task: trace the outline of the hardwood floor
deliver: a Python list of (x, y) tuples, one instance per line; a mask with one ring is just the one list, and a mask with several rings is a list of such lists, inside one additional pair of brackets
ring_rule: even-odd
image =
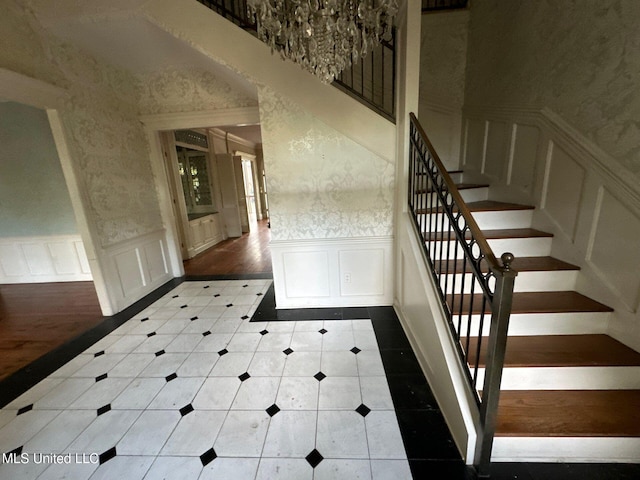
[(260, 273), (272, 273), (271, 257), (269, 248), (270, 236), (270, 231), (267, 220), (262, 220), (252, 224), (252, 231), (237, 238), (227, 239), (193, 258), (184, 262), (186, 276), (237, 274)]
[(95, 326), (103, 320), (93, 282), (66, 282), (57, 283), (0, 285), (0, 380), (23, 367), (48, 352)]
[[(103, 319), (93, 282), (66, 282), (56, 283), (0, 285), (0, 381), (29, 364), (41, 356), (99, 324)], [(269, 247), (270, 231), (265, 220), (252, 225), (253, 230), (239, 238), (228, 239), (183, 264), (188, 276), (257, 273), (272, 273)]]

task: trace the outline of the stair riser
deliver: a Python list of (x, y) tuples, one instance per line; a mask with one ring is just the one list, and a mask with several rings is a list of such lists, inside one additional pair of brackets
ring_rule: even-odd
[[(508, 252), (512, 253), (515, 257), (529, 257), (546, 256), (550, 255), (552, 242), (552, 237), (529, 237), (527, 238), (519, 238), (489, 239), (488, 242), (495, 256), (499, 258), (503, 253)], [(457, 259), (463, 259), (463, 250), (458, 244), (456, 240), (450, 242), (446, 242), (441, 247), (440, 242), (428, 242), (429, 247), (434, 248), (439, 257), (442, 248), (442, 256), (453, 259), (457, 249)], [(445, 239), (449, 238), (449, 234), (445, 232)]]
[[(600, 367), (521, 367), (513, 368), (509, 367), (504, 369), (501, 386), (502, 390), (601, 390), (612, 389), (619, 390), (640, 388), (640, 367), (622, 367), (618, 366)], [(479, 369), (477, 386), (482, 386), (484, 379), (484, 369)]]
[[(542, 272), (519, 272), (515, 282), (514, 289), (515, 292), (532, 292), (555, 291), (565, 291), (574, 289), (577, 276), (577, 271), (544, 271)], [(458, 293), (462, 286), (463, 274), (454, 275), (450, 274), (443, 277), (440, 282), (443, 290), (446, 288), (446, 293), (454, 293), (454, 276), (455, 278), (455, 289)], [(466, 274), (464, 277), (464, 293), (471, 293), (473, 274)], [(474, 292), (481, 292), (479, 283), (475, 282)]]
[[(577, 313), (533, 314), (511, 314), (508, 334), (511, 336), (534, 335), (590, 334), (605, 334), (610, 312), (579, 312)], [(479, 329), (480, 315), (472, 315), (470, 332), (476, 337)], [(484, 323), (482, 335), (487, 336), (489, 332), (489, 317), (487, 316)], [(465, 336), (468, 316), (463, 316), (461, 335)], [(457, 317), (454, 317), (454, 324), (457, 324)]]
[(640, 438), (616, 437), (505, 437), (495, 436), (492, 453), (492, 462), (574, 462), (607, 463), (611, 462), (628, 463), (635, 463), (640, 462)]
[[(532, 220), (533, 210), (511, 210), (509, 211), (500, 211), (478, 212), (473, 213), (473, 217), (481, 230), (507, 229), (524, 228), (530, 228)], [(418, 214), (418, 220), (423, 225), (428, 225), (437, 226), (437, 231), (443, 230), (442, 222), (443, 220), (443, 214)], [(449, 223), (445, 214), (444, 219), (444, 230), (447, 231)]]
[[(482, 187), (480, 188), (471, 188), (459, 190), (460, 193), (463, 199), (466, 203), (480, 201), (488, 199), (488, 187)], [(433, 206), (438, 205), (440, 201), (438, 195), (434, 193), (429, 194), (421, 194), (416, 199), (417, 204), (425, 207), (433, 205)]]

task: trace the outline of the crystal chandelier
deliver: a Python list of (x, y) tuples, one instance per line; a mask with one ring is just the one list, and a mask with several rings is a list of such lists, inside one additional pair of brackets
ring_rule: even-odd
[(394, 18), (398, 10), (396, 0), (247, 0), (249, 14), (256, 17), (258, 37), (271, 47), (272, 52), (279, 51), (283, 58), (289, 58), (320, 78), (324, 83), (330, 83), (342, 70), (363, 57), (383, 39), (390, 37)]

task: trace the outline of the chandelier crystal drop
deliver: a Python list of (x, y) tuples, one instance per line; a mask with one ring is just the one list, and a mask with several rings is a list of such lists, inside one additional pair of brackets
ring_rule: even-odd
[(271, 47), (272, 52), (279, 51), (282, 57), (290, 59), (317, 76), (325, 83), (331, 83), (340, 72), (363, 57), (384, 39), (389, 39), (392, 33), (393, 21), (398, 9), (396, 0), (247, 0), (249, 14), (256, 18), (258, 37)]

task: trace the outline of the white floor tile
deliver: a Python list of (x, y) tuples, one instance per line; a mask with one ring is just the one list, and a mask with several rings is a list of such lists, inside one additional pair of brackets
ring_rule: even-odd
[(282, 410), (317, 410), (318, 402), (319, 383), (314, 377), (283, 377), (281, 380), (275, 404)]
[(108, 373), (110, 378), (112, 377), (116, 378), (121, 377), (136, 377), (152, 362), (155, 357), (154, 353), (132, 353), (127, 355), (124, 359), (111, 369)]
[(121, 394), (131, 381), (131, 379), (123, 378), (106, 378), (106, 379), (96, 382), (73, 402), (69, 407), (71, 409), (97, 409), (112, 402), (115, 398)]
[(302, 459), (280, 458), (264, 458), (260, 459), (260, 463), (256, 477), (256, 480), (312, 480), (313, 476), (313, 469), (306, 460)]
[(53, 373), (51, 374), (49, 378), (55, 378), (62, 377), (67, 378), (71, 376), (77, 371), (92, 360), (94, 358), (94, 354), (81, 354), (76, 357), (68, 362)]
[(216, 319), (220, 318), (222, 314), (226, 309), (224, 302), (217, 302), (219, 297), (211, 300), (208, 306), (203, 308), (199, 315), (197, 315), (201, 318), (210, 319)]
[(160, 451), (181, 418), (180, 412), (176, 411), (160, 410), (162, 411), (151, 411), (147, 410), (142, 413), (116, 446), (116, 451), (121, 455), (157, 455)]
[(0, 463), (0, 478), (14, 480), (35, 480), (44, 470), (51, 465), (39, 463), (37, 464), (30, 460), (29, 463)]
[(269, 332), (292, 333), (296, 327), (299, 323), (303, 323), (305, 322), (283, 321), (278, 321), (274, 322), (269, 322), (266, 328)]
[(138, 480), (142, 480), (154, 461), (154, 457), (150, 456), (117, 456), (98, 467), (91, 477), (91, 480), (111, 480), (115, 479)]
[(245, 480), (254, 480), (260, 459), (254, 458), (224, 458), (218, 457), (206, 466), (204, 468), (198, 480), (218, 480), (222, 479)]
[(178, 424), (165, 444), (161, 451), (160, 455), (176, 456), (178, 455), (199, 456), (213, 446), (218, 434), (227, 415), (226, 411), (218, 410), (195, 410), (182, 417)]
[(166, 384), (149, 405), (147, 409), (179, 409), (192, 402), (205, 380), (203, 377), (196, 377), (182, 378), (178, 377), (166, 383)]
[(284, 333), (274, 332), (268, 331), (270, 332), (260, 337), (260, 342), (257, 348), (257, 351), (281, 352), (290, 347), (292, 337), (292, 333)]
[(318, 409), (323, 410), (336, 410), (340, 409), (355, 410), (362, 402), (359, 380), (359, 377), (327, 377), (320, 382), (319, 399)]
[(315, 321), (304, 321), (294, 322), (294, 331), (299, 332), (317, 332), (324, 327), (324, 320), (317, 320)]
[(154, 353), (161, 350), (166, 348), (175, 338), (175, 334), (167, 335), (156, 335), (147, 338), (132, 352), (137, 353)]
[(141, 410), (146, 408), (158, 393), (166, 384), (165, 378), (135, 378), (111, 404), (112, 409), (129, 410)]
[(374, 331), (354, 330), (353, 335), (354, 333), (355, 346), (362, 350), (378, 350), (378, 345), (376, 337)]
[(321, 352), (299, 352), (295, 351), (287, 356), (286, 362), (284, 367), (283, 376), (307, 376), (311, 377), (320, 371)]
[(260, 457), (262, 451), (270, 417), (265, 411), (230, 411), (227, 416), (222, 428), (214, 445), (214, 449), (219, 456), (230, 457)]
[(98, 417), (72, 442), (66, 450), (70, 453), (102, 453), (113, 447), (118, 443), (140, 415), (142, 412), (138, 410), (112, 410)]
[(172, 318), (156, 331), (157, 335), (174, 334), (178, 334), (183, 332), (184, 330), (191, 322), (190, 318), (191, 318), (197, 315), (192, 315), (187, 318)]
[(0, 453), (10, 452), (18, 447), (23, 445), (32, 438), (56, 417), (61, 413), (57, 410), (32, 410), (16, 416), (0, 430)]
[[(318, 411), (318, 422), (317, 431), (316, 448), (325, 459), (331, 458), (356, 459), (369, 459), (364, 419), (361, 415), (353, 411)], [(347, 477), (337, 477), (340, 478), (349, 478)]]
[(34, 409), (65, 409), (83, 393), (96, 383), (94, 378), (69, 378), (60, 383), (34, 403)]
[(80, 464), (71, 463), (67, 464), (63, 463), (64, 464), (52, 464), (37, 478), (44, 480), (58, 480), (62, 479), (69, 480), (88, 480), (93, 473), (97, 469), (98, 465), (89, 463), (84, 464), (80, 463)]
[(118, 340), (112, 344), (103, 351), (113, 353), (131, 353), (141, 345), (148, 338), (145, 333), (145, 335), (136, 335), (131, 334), (118, 337), (113, 337)]
[(356, 359), (356, 355), (352, 352), (347, 350), (348, 351), (327, 351), (323, 352), (321, 360), (321, 371), (328, 376), (357, 376), (358, 372)]
[(325, 459), (316, 467), (314, 474), (314, 480), (334, 480), (338, 479), (361, 480), (371, 480), (371, 469), (369, 460), (347, 460)]
[(180, 334), (170, 343), (164, 348), (166, 352), (182, 352), (191, 353), (196, 347), (203, 339), (203, 336), (200, 334)]
[(365, 319), (367, 320), (364, 319), (360, 320), (352, 320), (352, 327), (354, 332), (359, 331), (368, 331), (373, 332), (373, 326), (371, 320)]
[(253, 376), (272, 376), (279, 377), (282, 375), (287, 357), (282, 351), (274, 352), (262, 352), (258, 351), (255, 354), (249, 366), (248, 372)]
[(199, 316), (196, 320), (190, 320), (187, 326), (182, 330), (181, 334), (201, 334), (207, 331), (211, 331), (211, 329), (217, 321), (216, 319), (211, 319), (203, 318)]
[[(117, 335), (122, 335), (122, 333), (118, 333), (112, 332), (112, 334), (106, 336), (88, 348), (82, 353), (93, 354), (100, 351), (106, 350), (121, 338)], [(118, 330), (124, 326), (123, 324)]]
[(217, 352), (225, 348), (232, 337), (232, 333), (213, 333), (213, 330), (210, 330), (212, 333), (206, 336), (204, 336), (200, 343), (194, 348), (194, 352)]
[(258, 333), (235, 333), (229, 342), (228, 346), (226, 348), (231, 352), (254, 352), (258, 346), (261, 340), (262, 336)]
[(153, 359), (151, 363), (141, 372), (140, 377), (165, 377), (176, 372), (189, 355), (186, 353), (165, 353)]
[(154, 462), (143, 480), (150, 480), (197, 479), (203, 469), (202, 463), (198, 457), (166, 457), (158, 456)]
[(316, 419), (317, 415), (316, 411), (280, 411), (272, 417), (268, 430), (262, 456), (268, 457), (305, 458), (315, 447), (316, 425)]
[(241, 323), (237, 330), (237, 333), (242, 333), (259, 332), (266, 329), (268, 323), (264, 322), (251, 322), (247, 319)]
[[(54, 378), (50, 377), (43, 380), (9, 403), (3, 408), (8, 409), (18, 409), (30, 404), (32, 404), (39, 400), (40, 398), (62, 382), (63, 378)], [(4, 410), (0, 410), (0, 428), (3, 426), (2, 417)]]
[(253, 353), (227, 353), (221, 357), (211, 371), (210, 376), (238, 376), (246, 372), (253, 357)]
[(190, 354), (177, 371), (178, 377), (205, 377), (209, 374), (213, 367), (220, 357), (217, 352), (195, 352)]
[(235, 399), (231, 407), (232, 410), (264, 410), (274, 404), (280, 381), (280, 378), (274, 377), (251, 377), (242, 382)]
[(72, 377), (76, 378), (83, 377), (87, 377), (94, 378), (105, 373), (106, 373), (126, 357), (126, 354), (122, 353), (112, 353), (114, 354), (105, 353), (105, 354), (94, 358), (89, 362), (73, 374)]
[(66, 410), (61, 413), (24, 445), (23, 452), (34, 453), (64, 453), (67, 446), (95, 419), (97, 415), (95, 411), (87, 410), (82, 411)]
[(239, 316), (227, 317), (222, 316), (218, 320), (211, 331), (214, 333), (236, 333), (239, 327), (244, 321), (240, 317), (243, 315), (237, 315)]
[(347, 351), (354, 347), (355, 343), (353, 331), (349, 329), (336, 329), (334, 327), (330, 330), (325, 327), (328, 332), (321, 336), (323, 337), (322, 348), (323, 351)]
[(191, 404), (197, 409), (228, 410), (232, 403), (242, 382), (236, 377), (215, 377), (211, 378), (207, 378)]
[(301, 332), (297, 331), (293, 333), (290, 345), (290, 348), (296, 351), (320, 351), (322, 346), (322, 341), (323, 335), (316, 331), (312, 332), (303, 331)]
[[(17, 413), (15, 409), (10, 409), (4, 408), (6, 409), (0, 410), (0, 429), (1, 429), (7, 424), (15, 418)], [(21, 404), (22, 405), (26, 405), (30, 404), (30, 402), (29, 402)]]
[(365, 350), (356, 355), (356, 358), (358, 366), (358, 371), (360, 376), (384, 376), (385, 373), (379, 351)]
[(362, 401), (366, 406), (373, 410), (393, 410), (394, 406), (386, 377), (382, 376), (368, 377), (361, 376), (360, 381)]

